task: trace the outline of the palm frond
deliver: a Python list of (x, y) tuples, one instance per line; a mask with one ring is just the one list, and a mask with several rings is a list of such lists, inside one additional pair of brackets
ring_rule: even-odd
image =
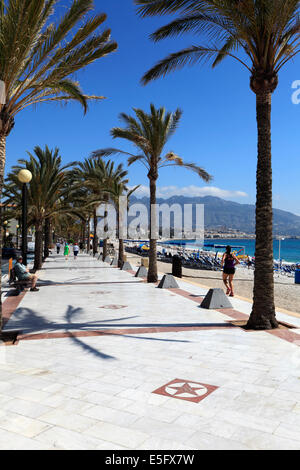
[(78, 84), (72, 80), (72, 76), (80, 70), (117, 49), (117, 45), (110, 37), (111, 33), (110, 29), (98, 30), (106, 20), (106, 15), (102, 13), (95, 15), (90, 14), (94, 6), (93, 0), (72, 0), (70, 6), (62, 18), (54, 15), (56, 0), (3, 0), (0, 18), (0, 62), (1, 78), (6, 84), (6, 107), (7, 123), (2, 119), (3, 124), (1, 132), (5, 136), (9, 134), (12, 126), (9, 120), (22, 110), (31, 105), (51, 101), (67, 102), (71, 100), (79, 101), (86, 113), (88, 101), (104, 97), (92, 94), (84, 93)]
[(133, 157), (134, 155), (128, 152), (126, 152), (120, 149), (114, 148), (107, 148), (103, 149), (100, 149), (92, 152), (91, 155), (94, 158), (100, 158), (109, 156), (117, 154), (120, 154), (128, 156)]
[(180, 157), (173, 152), (169, 152), (162, 158), (159, 166), (162, 167), (177, 166), (185, 168), (190, 170), (194, 172), (202, 179), (207, 182), (209, 182), (212, 180), (212, 176), (207, 173), (203, 168), (193, 163), (187, 163)]
[(204, 181), (208, 181), (212, 178), (204, 169), (192, 163), (186, 163), (177, 155), (173, 152), (169, 152), (164, 156), (162, 156), (163, 150), (166, 144), (175, 132), (178, 127), (182, 113), (179, 108), (173, 112), (168, 112), (164, 107), (156, 108), (152, 102), (148, 113), (141, 109), (137, 108), (133, 108), (135, 115), (134, 117), (124, 113), (119, 116), (126, 126), (122, 128), (112, 128), (111, 135), (115, 138), (121, 138), (128, 141), (138, 148), (139, 152), (135, 154), (115, 148), (107, 148), (94, 151), (91, 157), (95, 159), (120, 154), (128, 157), (127, 162), (129, 166), (137, 162), (141, 162), (147, 168), (147, 177), (154, 173), (158, 178), (158, 172), (159, 168), (172, 165), (185, 167), (197, 173)]
[(143, 17), (148, 16), (171, 14), (181, 10), (185, 11), (189, 11), (196, 7), (199, 8), (203, 2), (196, 0), (135, 0), (135, 5), (140, 5), (138, 8), (138, 14)]
[(240, 62), (251, 73), (251, 88), (255, 91), (255, 84), (270, 80), (271, 90), (277, 84), (276, 75), (283, 66), (300, 52), (300, 2), (295, 0), (235, 0), (205, 0), (201, 1), (185, 0), (135, 0), (138, 13), (143, 17), (178, 13), (178, 18), (159, 28), (151, 35), (151, 39), (155, 41), (191, 33), (200, 36), (204, 39), (203, 43), (208, 41), (206, 46), (193, 46), (171, 54), (151, 68), (142, 78), (142, 83), (145, 84), (184, 66), (196, 64), (206, 60), (212, 60), (213, 68), (228, 56)]
[(223, 52), (219, 49), (215, 47), (192, 46), (172, 54), (171, 54), (159, 62), (146, 73), (142, 78), (141, 82), (144, 85), (155, 79), (166, 76), (166, 75), (187, 65), (194, 65), (201, 62), (216, 59), (220, 54), (230, 56), (237, 60), (250, 71), (250, 68), (241, 60), (236, 56), (226, 51)]

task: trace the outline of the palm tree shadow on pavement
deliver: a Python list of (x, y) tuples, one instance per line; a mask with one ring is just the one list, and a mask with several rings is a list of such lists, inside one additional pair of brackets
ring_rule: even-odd
[[(87, 344), (78, 337), (75, 332), (97, 330), (105, 332), (105, 328), (117, 327), (140, 327), (155, 326), (159, 327), (164, 326), (172, 326), (174, 325), (148, 324), (127, 324), (121, 323), (116, 325), (114, 322), (136, 318), (137, 316), (124, 317), (87, 322), (74, 323), (74, 320), (84, 313), (83, 309), (69, 305), (63, 318), (66, 320), (65, 323), (58, 323), (54, 321), (50, 321), (32, 309), (19, 307), (14, 313), (13, 318), (7, 321), (4, 328), (8, 330), (17, 329), (21, 331), (23, 335), (38, 334), (48, 333), (62, 331), (67, 332), (69, 337), (74, 343), (85, 351), (90, 353), (101, 359), (117, 359), (113, 356), (110, 356)], [(126, 334), (121, 336), (127, 338), (140, 339), (144, 340), (168, 342), (191, 342), (186, 340), (167, 339), (135, 336)]]
[(89, 345), (74, 335), (71, 332), (69, 337), (72, 341), (74, 343), (86, 352), (95, 356), (101, 359), (116, 359), (114, 356), (108, 355)]
[(23, 334), (28, 334), (63, 331), (67, 332), (74, 331), (88, 331), (91, 329), (98, 329), (102, 327), (110, 327), (114, 325), (105, 322), (113, 322), (123, 320), (127, 320), (132, 318), (136, 318), (136, 316), (124, 317), (96, 321), (80, 322), (74, 323), (74, 319), (84, 313), (83, 309), (74, 307), (69, 305), (65, 314), (62, 318), (66, 320), (65, 322), (52, 321), (41, 315), (39, 313), (32, 309), (20, 307), (16, 309), (12, 318), (5, 324), (6, 328), (16, 328), (22, 330)]
[(80, 285), (90, 285), (107, 284), (105, 285), (112, 284), (132, 284), (143, 283), (141, 282), (143, 281), (139, 280), (117, 281), (99, 281), (95, 280), (86, 282), (80, 282), (83, 280), (88, 279), (92, 279), (94, 278), (90, 277), (89, 278), (85, 276), (86, 277), (77, 278), (73, 278), (68, 280), (62, 281), (55, 281), (43, 279), (38, 279), (37, 283), (37, 287), (58, 286), (64, 286), (68, 285), (70, 286), (75, 285), (73, 286)]

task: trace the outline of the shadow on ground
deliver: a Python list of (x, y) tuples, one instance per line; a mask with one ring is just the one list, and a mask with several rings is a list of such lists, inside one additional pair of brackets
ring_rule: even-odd
[(58, 286), (64, 286), (68, 285), (70, 286), (75, 285), (73, 286), (80, 285), (86, 285), (119, 284), (128, 284), (139, 283), (144, 282), (140, 280), (120, 281), (98, 281), (96, 280), (88, 282), (78, 282), (82, 280), (82, 278), (76, 278), (74, 279), (70, 279), (66, 281), (63, 282), (46, 280), (38, 280), (37, 287)]
[[(60, 331), (67, 332), (70, 339), (78, 346), (85, 351), (92, 354), (97, 357), (103, 359), (117, 359), (113, 356), (110, 356), (87, 344), (78, 337), (75, 332), (82, 331), (104, 331), (107, 329), (114, 329), (118, 327), (122, 329), (133, 328), (145, 328), (149, 327), (158, 328), (187, 327), (212, 326), (216, 327), (221, 326), (223, 327), (228, 325), (220, 324), (168, 323), (164, 324), (160, 323), (115, 323), (117, 322), (137, 318), (137, 316), (122, 317), (86, 322), (75, 321), (85, 313), (83, 309), (69, 305), (63, 317), (65, 322), (59, 323), (49, 320), (32, 309), (19, 307), (14, 313), (13, 317), (9, 320), (5, 326), (5, 330), (17, 329), (22, 331), (22, 335), (57, 332)], [(154, 338), (143, 336), (124, 334), (122, 338), (167, 342), (182, 343), (186, 343), (191, 341), (185, 340), (170, 339), (160, 338)]]

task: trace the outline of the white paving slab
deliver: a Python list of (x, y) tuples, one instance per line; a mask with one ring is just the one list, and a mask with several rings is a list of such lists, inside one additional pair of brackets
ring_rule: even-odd
[[(300, 449), (300, 360), (299, 347), (265, 332), (246, 332), (240, 329), (219, 329), (231, 318), (224, 313), (201, 309), (197, 303), (168, 290), (163, 290), (136, 279), (131, 273), (121, 271), (86, 255), (80, 255), (77, 262), (58, 256), (49, 257), (39, 275), (43, 285), (37, 293), (28, 292), (7, 324), (5, 329), (21, 329), (24, 334), (57, 333), (69, 333), (68, 337), (20, 341), (17, 346), (0, 346), (0, 449), (6, 449), (219, 449)], [(195, 403), (151, 392), (175, 379), (194, 381), (219, 387), (202, 401)], [(78, 336), (79, 331), (123, 329), (125, 335)], [(154, 331), (149, 329), (142, 333), (136, 328), (196, 327), (212, 325), (210, 330)], [(205, 289), (179, 280), (179, 286), (193, 295), (205, 295)], [(232, 304), (235, 309), (245, 313), (251, 312), (251, 304), (234, 297)], [(279, 318), (300, 327), (300, 320), (281, 313)]]

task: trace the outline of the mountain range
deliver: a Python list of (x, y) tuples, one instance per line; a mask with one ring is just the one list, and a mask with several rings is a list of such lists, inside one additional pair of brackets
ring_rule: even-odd
[[(222, 199), (218, 197), (209, 196), (201, 197), (173, 196), (167, 199), (157, 198), (157, 204), (167, 204), (170, 206), (173, 204), (179, 204), (183, 208), (184, 204), (204, 204), (204, 221), (205, 229), (219, 229), (223, 227), (229, 229), (233, 229), (248, 233), (254, 233), (255, 229), (255, 206), (250, 204), (242, 204), (235, 202)], [(275, 235), (300, 236), (300, 217), (292, 213), (273, 208), (273, 230)], [(130, 202), (130, 206), (136, 203), (141, 203), (149, 207), (149, 197), (137, 198), (131, 195)], [(195, 213), (193, 213), (193, 227), (195, 223)]]

